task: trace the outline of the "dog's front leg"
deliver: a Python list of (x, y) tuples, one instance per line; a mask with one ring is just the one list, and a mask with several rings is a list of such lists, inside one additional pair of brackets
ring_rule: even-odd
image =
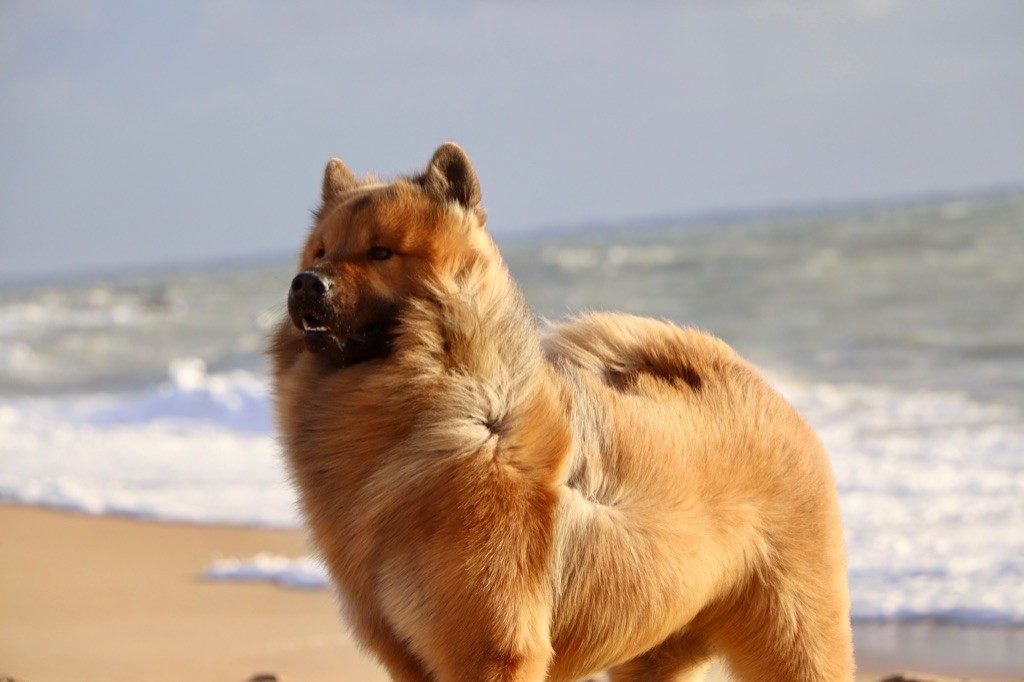
[(441, 522), (435, 538), (445, 554), (432, 564), (424, 601), (432, 605), (429, 628), (418, 641), (422, 657), (440, 682), (539, 682), (544, 680), (553, 655), (551, 640), (552, 597), (550, 571), (557, 494), (542, 487), (519, 479), (491, 463), (481, 464), (487, 471), (455, 473), (451, 481), (455, 486), (469, 479), (458, 506), (451, 506), (456, 515)]
[(463, 682), (470, 680), (485, 682), (540, 682), (545, 680), (551, 657), (550, 649), (525, 653), (501, 652), (495, 651), (481, 654), (469, 660), (465, 659), (453, 665), (445, 665), (436, 675), (438, 682)]
[[(480, 579), (474, 580), (464, 573), (460, 577), (459, 589), (452, 590), (443, 608), (435, 612), (429, 636), (423, 640), (420, 653), (438, 682), (540, 682), (545, 679), (553, 656), (551, 641), (550, 618), (552, 613), (550, 592), (541, 576), (527, 576), (514, 568), (515, 562), (507, 561), (508, 554), (499, 556), (486, 570), (493, 582)], [(481, 589), (490, 582), (490, 589)]]
[(532, 655), (523, 655), (499, 656), (485, 662), (479, 675), (470, 675), (470, 679), (479, 679), (491, 682), (538, 682), (545, 679), (550, 659), (550, 655), (546, 652), (539, 652)]

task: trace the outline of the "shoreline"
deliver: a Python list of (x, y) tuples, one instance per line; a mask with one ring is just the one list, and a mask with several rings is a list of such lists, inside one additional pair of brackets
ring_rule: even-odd
[[(315, 682), (319, 680), (384, 681), (388, 676), (348, 638), (330, 591), (286, 588), (269, 583), (202, 579), (201, 573), (217, 558), (248, 558), (264, 551), (294, 557), (307, 553), (303, 531), (242, 526), (212, 526), (89, 515), (4, 502), (0, 502), (0, 545), (5, 549), (0, 568), (0, 600), (6, 616), (0, 620), (0, 672), (24, 682), (116, 680), (246, 680), (256, 673), (274, 673), (284, 682)], [(854, 624), (859, 681), (868, 682), (907, 669), (993, 682), (1024, 680), (1024, 637), (1024, 627), (869, 622)], [(707, 682), (725, 681), (720, 671), (714, 671)]]

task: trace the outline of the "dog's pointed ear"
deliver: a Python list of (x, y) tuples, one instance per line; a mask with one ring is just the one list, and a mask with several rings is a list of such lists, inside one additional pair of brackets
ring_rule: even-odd
[(421, 183), (430, 194), (443, 201), (455, 201), (467, 208), (476, 208), (481, 200), (481, 192), (475, 171), (466, 153), (455, 143), (447, 142), (436, 150), (427, 169), (421, 178)]
[(338, 158), (332, 158), (327, 164), (324, 173), (322, 188), (322, 200), (325, 205), (330, 203), (343, 194), (356, 188), (359, 184), (359, 180), (351, 170)]

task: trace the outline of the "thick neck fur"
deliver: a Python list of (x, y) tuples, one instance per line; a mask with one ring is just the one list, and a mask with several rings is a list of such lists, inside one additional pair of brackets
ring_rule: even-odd
[[(435, 277), (429, 295), (410, 300), (400, 314), (390, 356), (344, 368), (332, 369), (299, 346), (288, 352), (288, 328), (279, 330), (273, 353), (278, 386), (278, 417), (286, 451), (303, 491), (331, 486), (341, 497), (376, 480), (416, 487), (468, 457), (484, 457), (554, 485), (562, 471), (571, 440), (559, 379), (542, 357), (538, 325), (490, 239), (483, 234), (466, 266), (452, 275)], [(326, 497), (306, 494), (307, 515), (333, 515), (337, 510), (308, 508), (312, 502)], [(327, 442), (333, 451), (324, 457)]]
[(414, 300), (402, 317), (395, 348), (394, 368), (407, 376), (412, 375), (429, 382), (439, 381), (480, 393), (466, 405), (482, 423), (498, 426), (529, 397), (542, 363), (539, 332), (534, 317), (489, 238), (464, 268), (455, 275), (432, 282), (432, 297)]

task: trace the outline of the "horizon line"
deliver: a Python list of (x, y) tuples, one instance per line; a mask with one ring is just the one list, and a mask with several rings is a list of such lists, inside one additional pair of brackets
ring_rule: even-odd
[[(872, 209), (896, 210), (950, 202), (1005, 198), (1024, 194), (1024, 183), (1009, 182), (982, 187), (953, 190), (935, 190), (885, 196), (776, 203), (734, 208), (718, 208), (694, 211), (607, 219), (594, 218), (563, 222), (489, 230), (497, 241), (533, 237), (539, 235), (572, 236), (589, 230), (606, 234), (627, 228), (656, 229), (672, 226), (727, 225), (768, 218), (807, 217), (834, 215)], [(127, 265), (84, 267), (71, 270), (26, 273), (7, 276), (0, 273), (0, 290), (20, 289), (56, 283), (86, 282), (106, 278), (124, 279), (273, 264), (294, 257), (293, 253), (263, 251), (243, 254), (151, 261)]]

